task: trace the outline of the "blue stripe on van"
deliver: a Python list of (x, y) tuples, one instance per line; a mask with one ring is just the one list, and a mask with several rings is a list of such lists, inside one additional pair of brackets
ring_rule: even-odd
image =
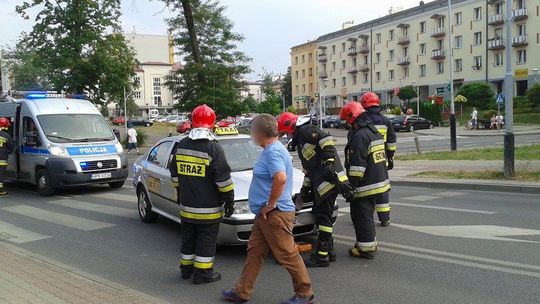
[(30, 147), (24, 147), (24, 145), (21, 149), (21, 150), (23, 154), (40, 155), (50, 155), (50, 154), (49, 150)]
[(69, 154), (69, 155), (74, 156), (97, 155), (108, 154), (116, 154), (117, 152), (115, 145), (101, 145), (99, 146), (90, 146), (72, 147), (68, 147), (66, 148)]

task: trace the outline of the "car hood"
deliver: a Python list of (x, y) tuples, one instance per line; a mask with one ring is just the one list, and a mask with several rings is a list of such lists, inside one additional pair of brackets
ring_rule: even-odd
[[(235, 189), (234, 187), (236, 201), (248, 200), (249, 188), (253, 175), (253, 170), (245, 170), (247, 171), (232, 172), (231, 176), (235, 184)], [(303, 182), (304, 175), (302, 171), (293, 167), (293, 194), (299, 193)]]

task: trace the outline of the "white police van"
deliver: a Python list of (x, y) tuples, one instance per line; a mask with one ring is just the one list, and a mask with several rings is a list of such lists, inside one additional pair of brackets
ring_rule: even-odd
[(73, 95), (53, 94), (45, 92), (15, 92), (15, 98), (0, 99), (0, 117), (8, 118), (12, 125), (8, 131), (16, 141), (17, 150), (8, 157), (7, 178), (36, 185), (38, 193), (44, 196), (53, 195), (56, 189), (68, 187), (95, 184), (107, 184), (113, 188), (122, 187), (128, 175), (127, 157), (112, 130), (96, 107), (82, 95)]

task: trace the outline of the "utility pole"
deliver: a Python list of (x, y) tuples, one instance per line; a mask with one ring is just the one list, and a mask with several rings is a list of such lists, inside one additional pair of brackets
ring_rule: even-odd
[(452, 34), (452, 0), (448, 0), (448, 37), (449, 75), (449, 82), (450, 104), (450, 141), (451, 150), (453, 151), (457, 150), (457, 140), (456, 127), (455, 106), (454, 99), (453, 76), (453, 61)]
[(125, 133), (127, 137), (128, 127), (127, 108), (127, 102), (126, 89), (125, 86), (123, 91), (124, 99), (124, 117)]
[(505, 106), (505, 123), (504, 146), (504, 177), (514, 177), (514, 141), (513, 118), (513, 95), (514, 81), (512, 71), (512, 62), (510, 42), (512, 41), (512, 5), (513, 1), (507, 0), (505, 2), (506, 6), (505, 34), (506, 47), (505, 48), (505, 73), (504, 84)]

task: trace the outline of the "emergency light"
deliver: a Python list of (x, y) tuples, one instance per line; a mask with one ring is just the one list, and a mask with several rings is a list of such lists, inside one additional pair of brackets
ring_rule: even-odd
[(66, 94), (43, 91), (25, 91), (23, 92), (17, 92), (15, 93), (20, 95), (24, 98), (33, 100), (37, 99), (56, 98), (60, 98), (81, 99), (88, 99), (87, 95), (81, 94)]

